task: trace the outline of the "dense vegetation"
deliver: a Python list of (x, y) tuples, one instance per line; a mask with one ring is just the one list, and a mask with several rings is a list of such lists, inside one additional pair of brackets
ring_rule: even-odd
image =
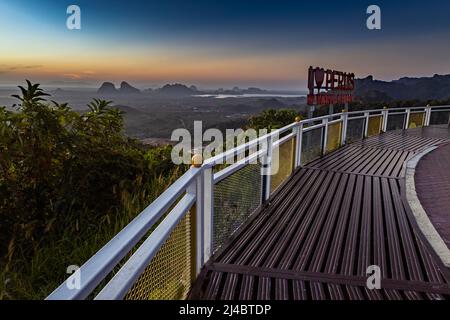
[(65, 271), (68, 265), (80, 265), (85, 261), (120, 230), (170, 183), (176, 179), (184, 168), (173, 166), (170, 157), (171, 147), (145, 147), (137, 141), (125, 137), (123, 133), (123, 121), (121, 112), (111, 107), (109, 101), (95, 100), (89, 104), (89, 111), (82, 113), (74, 112), (67, 104), (49, 103), (45, 99), (48, 95), (37, 86), (27, 82), (27, 88), (20, 87), (21, 95), (16, 97), (19, 101), (14, 112), (0, 108), (0, 299), (23, 298), (43, 298), (57, 286), (67, 275)]
[(248, 127), (258, 130), (267, 128), (269, 131), (279, 129), (284, 127), (294, 122), (296, 117), (300, 115), (296, 110), (290, 109), (281, 109), (277, 110), (269, 109), (265, 110), (259, 114), (254, 116), (249, 119)]

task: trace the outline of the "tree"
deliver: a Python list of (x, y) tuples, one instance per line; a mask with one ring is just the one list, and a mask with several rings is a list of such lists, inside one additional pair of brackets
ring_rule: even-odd
[(96, 99), (88, 105), (89, 110), (81, 114), (72, 110), (67, 104), (50, 103), (44, 99), (49, 95), (42, 90), (38, 84), (32, 84), (27, 80), (27, 88), (19, 86), (22, 95), (14, 95), (19, 101), (15, 112), (0, 107), (0, 263), (7, 264), (17, 257), (32, 257), (39, 248), (59, 238), (62, 233), (70, 230), (75, 234), (87, 234), (92, 233), (105, 216), (122, 212), (125, 205), (124, 200), (137, 195), (142, 199), (151, 192), (152, 183), (162, 172), (168, 176), (176, 168), (167, 158), (171, 147), (146, 149), (139, 142), (124, 136), (122, 112), (111, 107), (111, 102)]
[(256, 130), (264, 129), (273, 130), (279, 129), (294, 122), (296, 117), (300, 115), (297, 111), (289, 109), (281, 109), (279, 110), (269, 109), (264, 111), (258, 115), (251, 117), (249, 120), (248, 126)]

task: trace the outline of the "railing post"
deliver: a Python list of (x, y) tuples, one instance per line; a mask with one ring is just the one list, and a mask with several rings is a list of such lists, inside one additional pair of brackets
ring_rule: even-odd
[(322, 155), (325, 155), (326, 153), (327, 148), (328, 132), (328, 118), (324, 118), (322, 121), (325, 126), (324, 127), (324, 134), (322, 150)]
[(341, 146), (343, 146), (346, 144), (346, 140), (348, 123), (348, 115), (346, 111), (346, 109), (345, 108), (342, 112), (341, 118), (342, 120), (342, 129), (341, 142)]
[(297, 168), (301, 167), (301, 155), (302, 143), (302, 139), (303, 123), (301, 123), (301, 118), (299, 117), (296, 118), (297, 125), (295, 128), (296, 133), (296, 137), (295, 156), (295, 168)]
[[(210, 259), (213, 252), (213, 225), (214, 199), (213, 192), (214, 186), (213, 167), (204, 168), (196, 180), (195, 190), (196, 194), (196, 267), (196, 277), (205, 263)], [(192, 159), (192, 164), (194, 167), (201, 168), (203, 160), (201, 154), (195, 154)]]
[(430, 105), (428, 104), (425, 109), (425, 115), (424, 126), (428, 126), (430, 125), (431, 113), (432, 109)]
[(383, 132), (387, 132), (387, 127), (388, 121), (389, 111), (386, 106), (385, 108), (384, 106), (383, 114), (382, 131)]
[(405, 130), (409, 128), (409, 124), (411, 112), (411, 110), (412, 109), (408, 108), (406, 110), (406, 120), (404, 126), (404, 128)]
[(266, 144), (266, 151), (263, 157), (263, 166), (262, 170), (263, 182), (263, 201), (267, 201), (270, 197), (271, 191), (271, 184), (272, 162), (272, 152), (273, 154), (272, 138), (270, 135), (267, 139)]
[(364, 134), (364, 138), (367, 138), (368, 134), (368, 130), (370, 117), (370, 113), (369, 112), (365, 112), (364, 114), (365, 118), (365, 123)]
[[(196, 196), (195, 213), (195, 276), (198, 276), (204, 264), (204, 222), (204, 204), (203, 199), (204, 195), (203, 172), (201, 172), (197, 178), (194, 184), (188, 188), (187, 192), (195, 192)], [(201, 154), (195, 154), (192, 158), (192, 166), (196, 168), (201, 168), (203, 160)]]
[(203, 180), (203, 201), (204, 223), (204, 258), (204, 263), (208, 262), (213, 253), (214, 247), (214, 186), (213, 167), (204, 169), (202, 176)]
[(196, 201), (194, 205), (191, 210), (191, 247), (192, 251), (191, 260), (191, 271), (192, 279), (196, 279), (199, 274), (201, 267), (199, 267), (201, 264), (202, 256), (198, 254), (200, 253), (199, 248), (200, 241), (199, 240), (199, 233), (197, 223), (199, 218), (200, 210), (198, 209), (197, 198), (198, 194), (197, 190), (198, 186), (198, 176), (186, 190), (187, 194), (195, 195)]

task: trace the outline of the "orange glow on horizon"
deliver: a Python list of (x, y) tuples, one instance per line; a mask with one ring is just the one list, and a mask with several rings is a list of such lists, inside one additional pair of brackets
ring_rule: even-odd
[[(219, 48), (187, 47), (126, 47), (114, 48), (98, 42), (95, 47), (85, 46), (79, 47), (62, 44), (61, 49), (53, 50), (41, 43), (34, 51), (28, 51), (20, 46), (11, 46), (0, 52), (0, 83), (16, 83), (25, 79), (44, 82), (53, 80), (74, 81), (84, 81), (92, 84), (105, 81), (154, 82), (186, 82), (191, 84), (202, 83), (226, 83), (237, 86), (241, 83), (261, 83), (287, 85), (291, 88), (303, 88), (301, 84), (306, 82), (307, 70), (310, 65), (318, 65), (333, 69), (343, 70), (355, 73), (358, 78), (372, 75), (378, 79), (395, 79), (401, 76), (418, 76), (442, 73), (445, 68), (450, 69), (450, 60), (445, 50), (431, 52), (426, 45), (412, 48), (402, 42), (388, 42), (381, 45), (376, 43), (362, 47), (357, 45), (322, 49), (308, 48), (301, 50), (264, 52), (251, 54), (234, 49)], [(405, 59), (397, 53), (414, 50), (414, 54)], [(431, 39), (422, 39), (422, 44), (426, 44)]]
[(97, 56), (67, 57), (39, 57), (35, 58), (27, 57), (19, 59), (2, 59), (7, 66), (17, 66), (12, 70), (8, 70), (8, 74), (14, 78), (31, 76), (42, 79), (66, 78), (72, 80), (99, 80), (130, 79), (138, 81), (180, 80), (193, 81), (248, 81), (257, 80), (268, 81), (297, 80), (304, 75), (300, 72), (307, 67), (306, 63), (302, 64), (297, 54), (275, 56), (245, 57), (206, 57), (199, 59), (192, 57), (136, 55), (131, 57), (122, 55), (110, 54), (106, 57)]

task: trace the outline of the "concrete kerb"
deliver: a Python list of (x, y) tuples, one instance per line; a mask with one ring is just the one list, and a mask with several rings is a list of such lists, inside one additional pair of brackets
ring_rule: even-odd
[(419, 162), (423, 157), (437, 148), (436, 146), (427, 149), (415, 156), (406, 163), (406, 174), (405, 178), (406, 188), (406, 198), (419, 227), (422, 232), (446, 267), (450, 267), (450, 251), (442, 238), (436, 230), (421, 204), (416, 192), (415, 183), (415, 174), (416, 168)]

